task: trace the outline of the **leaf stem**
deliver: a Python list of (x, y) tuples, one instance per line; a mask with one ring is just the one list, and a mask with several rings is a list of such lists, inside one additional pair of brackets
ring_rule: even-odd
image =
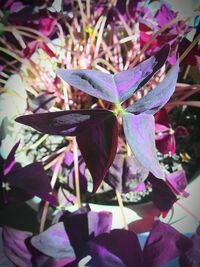
[[(59, 173), (60, 167), (63, 161), (65, 155), (64, 151), (61, 155), (59, 155), (58, 159), (56, 160), (58, 160), (56, 164), (55, 169), (53, 173), (52, 180), (51, 178), (51, 183), (52, 191), (55, 186), (57, 178)], [(44, 231), (45, 224), (47, 216), (49, 206), (49, 202), (47, 200), (44, 205), (44, 206), (41, 218), (40, 227), (40, 233)]]
[(128, 230), (128, 226), (125, 215), (123, 203), (121, 196), (121, 194), (116, 190), (115, 189), (117, 199), (119, 206), (120, 210), (123, 223), (125, 231), (126, 230)]

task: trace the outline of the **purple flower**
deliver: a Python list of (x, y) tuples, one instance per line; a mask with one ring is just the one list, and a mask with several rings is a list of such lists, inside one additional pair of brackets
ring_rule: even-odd
[(111, 102), (115, 104), (115, 111), (95, 109), (97, 110), (82, 110), (55, 112), (43, 114), (35, 114), (18, 117), (16, 121), (30, 126), (44, 133), (66, 136), (76, 136), (77, 142), (82, 155), (93, 178), (94, 183), (93, 192), (95, 192), (105, 176), (115, 157), (118, 143), (118, 126), (117, 115), (121, 115), (123, 119), (123, 126), (126, 139), (137, 160), (146, 168), (157, 177), (163, 178), (164, 174), (160, 167), (156, 157), (154, 119), (153, 115), (166, 103), (174, 92), (179, 68), (177, 63), (166, 77), (156, 88), (140, 99), (135, 103), (124, 109), (121, 104), (133, 95), (133, 93), (143, 86), (164, 63), (169, 53), (169, 46), (165, 46), (154, 58), (154, 56), (137, 65), (135, 68), (120, 72), (114, 75), (108, 74), (93, 70), (59, 70), (58, 73), (64, 80), (72, 86), (95, 97)]
[(52, 205), (56, 206), (57, 202), (53, 195), (50, 194), (52, 189), (51, 190), (50, 180), (43, 168), (41, 164), (37, 162), (28, 165), (22, 168), (15, 160), (15, 153), (19, 145), (19, 141), (12, 149), (7, 158), (4, 164), (3, 171), (0, 178), (0, 183), (1, 193), (3, 200), (4, 204), (20, 201), (25, 201), (35, 196), (39, 196), (42, 200), (49, 201)]

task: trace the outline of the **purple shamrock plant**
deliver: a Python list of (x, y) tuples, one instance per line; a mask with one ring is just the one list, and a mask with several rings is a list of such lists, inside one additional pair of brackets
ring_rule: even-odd
[(67, 212), (63, 212), (54, 220), (53, 224), (40, 234), (31, 234), (33, 233), (18, 230), (5, 226), (0, 231), (0, 243), (5, 250), (0, 251), (0, 263), (6, 262), (10, 266), (37, 267), (41, 266), (58, 267), (67, 267), (90, 266), (98, 267), (102, 266), (107, 267), (111, 266), (128, 267), (160, 267), (164, 264), (183, 255), (190, 257), (191, 252), (196, 252), (192, 240), (180, 233), (171, 226), (158, 220), (154, 222), (149, 234), (144, 245), (144, 249), (142, 251), (138, 236), (133, 231), (121, 229), (112, 229), (112, 214), (108, 212), (93, 212), (86, 206), (73, 213)]
[(50, 179), (45, 172), (41, 163), (37, 162), (28, 165), (22, 168), (15, 160), (15, 154), (20, 142), (17, 142), (9, 154), (4, 164), (3, 171), (0, 178), (0, 184), (1, 202), (5, 204), (17, 202), (25, 201), (34, 197), (37, 196), (43, 200), (50, 202), (53, 206), (57, 206), (57, 202), (55, 198), (51, 193), (52, 189), (50, 183)]
[(175, 89), (179, 68), (178, 61), (162, 82), (158, 86), (136, 102), (125, 108), (121, 105), (128, 99), (138, 90), (146, 84), (153, 75), (157, 72), (167, 59), (170, 48), (167, 44), (163, 49), (158, 52), (156, 56), (153, 56), (139, 64), (132, 69), (120, 72), (114, 75), (92, 70), (59, 70), (58, 75), (65, 81), (72, 86), (94, 97), (114, 103), (115, 107), (114, 110), (99, 109), (81, 110), (75, 110), (26, 115), (18, 117), (15, 121), (30, 126), (44, 133), (65, 136), (76, 136), (77, 142), (82, 155), (93, 178), (94, 185), (93, 192), (95, 192), (101, 183), (113, 161), (116, 154), (118, 142), (118, 122), (117, 117), (121, 114), (123, 121), (123, 127), (125, 136), (128, 143), (137, 160), (146, 168), (158, 178), (164, 178), (164, 173), (157, 162), (155, 143), (155, 132), (154, 115), (169, 99)]

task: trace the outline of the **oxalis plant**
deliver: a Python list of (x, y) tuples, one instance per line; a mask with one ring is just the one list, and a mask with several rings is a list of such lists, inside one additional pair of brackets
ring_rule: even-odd
[(113, 75), (94, 70), (67, 70), (59, 69), (57, 73), (63, 80), (72, 86), (94, 97), (111, 102), (114, 106), (113, 110), (101, 109), (71, 110), (21, 116), (16, 119), (17, 122), (30, 126), (42, 133), (65, 136), (75, 136), (80, 150), (93, 179), (93, 194), (97, 190), (113, 161), (116, 154), (118, 142), (118, 117), (121, 116), (123, 121), (123, 128), (127, 142), (138, 161), (154, 175), (159, 178), (164, 178), (164, 172), (160, 167), (156, 157), (155, 141), (154, 134), (155, 136), (154, 114), (164, 106), (174, 92), (179, 70), (178, 62), (160, 84), (155, 88), (136, 102), (124, 108), (124, 103), (128, 99), (143, 86), (144, 86), (165, 62), (169, 53), (170, 48), (167, 44), (156, 56), (153, 56), (139, 64), (132, 69), (126, 70)]
[[(151, 181), (158, 191), (156, 192), (159, 197), (159, 186), (163, 187), (167, 185), (163, 182), (166, 178), (173, 187), (173, 191), (166, 192), (172, 203), (177, 200), (173, 192), (183, 193), (185, 187), (179, 184), (185, 179), (179, 172), (180, 179), (176, 180), (174, 176), (167, 175), (158, 163), (155, 146), (155, 129), (154, 114), (164, 106), (174, 92), (179, 70), (179, 61), (170, 69), (163, 81), (135, 102), (127, 106), (127, 100), (147, 83), (151, 78), (164, 64), (170, 52), (170, 46), (167, 45), (155, 55), (142, 62), (135, 67), (118, 73), (114, 75), (94, 70), (70, 70), (60, 69), (56, 72), (66, 83), (96, 98), (104, 100), (113, 104), (112, 110), (104, 109), (94, 109), (72, 110), (25, 115), (15, 118), (17, 122), (30, 126), (44, 134), (67, 136), (75, 136), (80, 151), (93, 180), (93, 194), (96, 192), (113, 162), (116, 155), (118, 144), (118, 120), (122, 119), (123, 128), (126, 140), (132, 152), (140, 164), (152, 174)], [(6, 226), (1, 229), (0, 243), (4, 248), (2, 255), (4, 266), (72, 266), (85, 266), (96, 267), (105, 266), (134, 267), (161, 266), (179, 256), (182, 266), (193, 266), (194, 261), (198, 262), (198, 256), (194, 256), (195, 250), (194, 244), (199, 237), (199, 229), (192, 240), (181, 234), (171, 226), (156, 220), (142, 250), (137, 236), (133, 231), (122, 229), (111, 230), (112, 222), (112, 214), (108, 212), (92, 212), (87, 204), (73, 213), (66, 211), (59, 212), (54, 218), (51, 226), (46, 229), (42, 228), (39, 234), (17, 230)], [(15, 152), (19, 144), (18, 142), (9, 155), (4, 168), (4, 179), (2, 184), (4, 196), (8, 201), (12, 192), (21, 196), (26, 192), (24, 200), (36, 195), (56, 207), (51, 191), (50, 184), (40, 164), (26, 166), (18, 170), (14, 157)], [(37, 173), (38, 180), (35, 186), (32, 177), (33, 172)], [(61, 165), (56, 164), (54, 174)], [(22, 177), (17, 182), (18, 177)]]

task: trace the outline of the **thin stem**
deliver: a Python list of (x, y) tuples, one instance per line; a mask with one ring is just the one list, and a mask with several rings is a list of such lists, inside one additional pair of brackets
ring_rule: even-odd
[[(57, 178), (59, 173), (60, 167), (63, 161), (65, 154), (66, 153), (62, 153), (59, 157), (55, 167), (51, 181), (51, 185), (52, 189), (52, 191), (55, 186)], [(40, 232), (43, 232), (44, 230), (46, 220), (49, 206), (49, 202), (46, 201), (44, 206), (41, 218), (40, 227)]]
[(180, 57), (179, 60), (179, 62), (180, 64), (183, 60), (193, 48), (199, 41), (200, 39), (200, 34), (197, 35), (197, 36), (192, 43), (191, 43)]
[(75, 186), (77, 201), (78, 208), (82, 207), (81, 206), (80, 188), (79, 178), (79, 174), (78, 157), (78, 149), (76, 140), (74, 137), (73, 142), (73, 147), (74, 163), (75, 179)]
[[(76, 193), (77, 201), (78, 208), (82, 207), (81, 206), (80, 187), (79, 178), (79, 169), (78, 154), (78, 150), (77, 143), (75, 137), (73, 139), (73, 148), (74, 164), (75, 181), (75, 189)], [(68, 95), (66, 87), (63, 87), (64, 98), (65, 104), (65, 109), (68, 110), (69, 110), (69, 106)]]
[(122, 219), (125, 231), (126, 230), (128, 230), (128, 226), (125, 215), (124, 210), (123, 202), (121, 196), (121, 194), (116, 190), (115, 189), (116, 195), (120, 209)]
[(96, 58), (98, 54), (102, 39), (104, 29), (107, 17), (106, 19), (106, 16), (104, 16), (102, 20), (101, 27), (100, 25), (99, 33), (97, 39), (96, 45), (95, 47), (94, 58)]

